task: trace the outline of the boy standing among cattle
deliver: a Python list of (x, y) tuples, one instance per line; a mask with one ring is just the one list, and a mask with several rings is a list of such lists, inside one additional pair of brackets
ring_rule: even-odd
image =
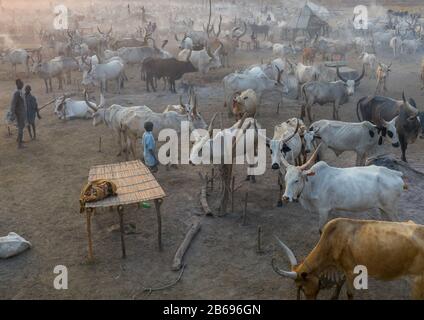
[[(35, 97), (31, 94), (31, 86), (26, 84), (25, 89), (25, 99), (27, 115), (27, 126), (30, 138), (35, 141), (36, 137), (35, 119), (36, 115), (38, 119), (42, 119), (39, 113), (37, 101)], [(32, 132), (31, 130), (32, 127)]]
[(158, 163), (155, 152), (156, 152), (156, 146), (155, 139), (152, 133), (153, 127), (153, 123), (148, 121), (144, 123), (145, 132), (144, 133), (142, 139), (142, 141), (144, 149), (143, 155), (144, 157), (144, 161), (146, 165), (153, 173), (158, 171), (157, 165)]

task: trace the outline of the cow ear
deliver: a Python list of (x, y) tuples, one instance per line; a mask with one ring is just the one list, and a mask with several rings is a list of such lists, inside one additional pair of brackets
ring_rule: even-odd
[(369, 130), (369, 133), (371, 137), (374, 137), (375, 133), (373, 132), (375, 131)]
[(306, 172), (306, 176), (314, 176), (316, 173), (314, 171), (310, 171), (310, 170)]

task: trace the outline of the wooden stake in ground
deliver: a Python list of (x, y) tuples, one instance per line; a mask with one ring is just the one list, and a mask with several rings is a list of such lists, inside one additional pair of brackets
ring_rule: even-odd
[(99, 148), (98, 152), (101, 153), (102, 151), (101, 152), (102, 142), (102, 138), (100, 135), (99, 140)]
[(247, 204), (248, 196), (248, 192), (246, 192), (245, 197), (244, 203), (243, 214), (243, 222), (242, 224), (243, 226), (246, 225), (247, 211)]
[(183, 257), (195, 235), (197, 234), (201, 227), (200, 221), (196, 220), (191, 226), (179, 248), (178, 248), (174, 257), (172, 268), (172, 270), (177, 271), (175, 270), (180, 270), (183, 264), (182, 262), (183, 258)]
[(262, 247), (261, 249), (262, 243), (261, 243), (262, 241), (262, 230), (261, 225), (259, 225), (257, 231), (257, 253), (261, 254), (262, 252)]

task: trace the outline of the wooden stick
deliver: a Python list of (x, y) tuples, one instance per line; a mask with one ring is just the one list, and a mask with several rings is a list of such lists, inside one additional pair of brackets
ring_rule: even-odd
[(163, 199), (155, 199), (154, 201), (157, 215), (158, 231), (158, 245), (159, 251), (162, 251), (162, 240), (161, 242), (162, 234), (162, 222), (160, 208), (163, 201)]
[(257, 231), (257, 253), (262, 253), (261, 243), (262, 231), (261, 225), (259, 225)]
[(202, 208), (206, 215), (212, 215), (212, 212), (208, 204), (207, 199), (207, 190), (206, 183), (205, 185), (201, 187), (200, 200)]
[(183, 264), (182, 263), (183, 258), (185, 253), (190, 245), (190, 244), (192, 240), (201, 228), (201, 226), (200, 221), (197, 220), (192, 224), (185, 237), (183, 241), (177, 250), (173, 261), (172, 270), (177, 271), (175, 270), (180, 270)]
[(101, 152), (102, 142), (102, 138), (100, 135), (99, 140), (99, 148), (98, 152), (101, 153), (102, 151)]
[(231, 195), (231, 212), (234, 212), (234, 202), (235, 186), (235, 176), (232, 177)]
[(93, 248), (91, 230), (91, 219), (93, 211), (93, 209), (91, 208), (87, 208), (86, 211), (86, 225), (88, 241), (88, 259), (89, 261), (93, 260)]
[(56, 98), (52, 100), (46, 104), (39, 108), (38, 109), (39, 111), (51, 104), (55, 102), (56, 100)]
[(11, 131), (10, 126), (7, 126), (8, 131), (8, 135), (10, 138), (11, 134)]
[(280, 104), (281, 103), (278, 103), (277, 108), (277, 114), (279, 114)]
[(243, 226), (246, 225), (247, 209), (248, 191), (247, 193), (246, 191), (244, 204), (243, 215), (243, 224), (242, 224)]
[(122, 205), (119, 205), (117, 209), (118, 210), (120, 225), (120, 232), (121, 242), (122, 254), (122, 258), (126, 258), (126, 252), (124, 236), (124, 225), (123, 216), (124, 212), (123, 207)]
[(214, 187), (214, 176), (215, 174), (214, 169), (212, 166), (211, 179), (211, 191), (213, 191)]

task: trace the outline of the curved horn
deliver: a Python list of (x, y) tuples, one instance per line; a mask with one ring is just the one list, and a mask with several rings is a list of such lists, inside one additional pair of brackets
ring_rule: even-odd
[(299, 167), (301, 170), (305, 170), (312, 166), (314, 163), (318, 155), (319, 149), (321, 148), (322, 144), (323, 143), (320, 143), (310, 158), (306, 163)]
[(190, 62), (190, 58), (192, 53), (192, 49), (189, 49), (189, 53), (186, 59), (187, 62)]
[(166, 45), (167, 45), (168, 41), (169, 40), (164, 40), (161, 47), (163, 50)]
[(341, 81), (342, 80), (343, 82), (347, 82), (349, 80), (345, 78), (340, 74), (339, 69), (339, 67), (337, 67), (336, 71), (337, 75)]
[(246, 34), (247, 30), (247, 26), (246, 22), (243, 22), (244, 28), (243, 32), (238, 36), (235, 38), (238, 40)]
[(298, 119), (296, 117), (297, 125), (296, 123), (296, 128), (293, 134), (281, 141), (284, 143), (292, 139), (296, 134), (297, 133), (300, 126), (300, 123)]
[(292, 268), (293, 267), (294, 267), (299, 264), (298, 263), (296, 258), (294, 254), (290, 248), (275, 235), (274, 237), (275, 237), (279, 244), (282, 248), (289, 259)]
[(277, 81), (279, 83), (281, 83), (281, 76), (284, 71), (285, 70), (280, 70), (280, 69), (276, 64), (275, 66), (278, 72)]
[(294, 271), (288, 271), (282, 270), (275, 266), (274, 261), (275, 263), (275, 259), (273, 258), (271, 262), (271, 265), (275, 273), (276, 273), (281, 276), (289, 278), (295, 280), (297, 279), (297, 273)]
[(110, 35), (111, 34), (113, 30), (113, 27), (112, 24), (108, 32), (107, 31), (107, 35)]
[(215, 37), (216, 37), (218, 38), (221, 32), (222, 16), (221, 14), (219, 18), (218, 31), (215, 35)]
[(212, 135), (213, 127), (213, 123), (218, 113), (215, 113), (212, 118), (210, 124), (208, 128), (209, 137), (213, 136)]
[(197, 95), (194, 95), (194, 104), (192, 110), (193, 115), (197, 115)]
[(211, 15), (212, 9), (211, 0), (209, 0), (209, 14), (208, 21), (206, 29), (206, 33), (208, 38), (209, 38), (210, 26), (211, 19)]
[(180, 94), (179, 98), (179, 102), (180, 106), (184, 107), (184, 105), (182, 101), (182, 97)]
[(357, 84), (361, 81), (365, 74), (365, 64), (363, 64), (362, 73), (356, 80), (355, 78), (355, 83)]
[(181, 41), (179, 40), (176, 33), (174, 33), (174, 37), (177, 42)]
[(89, 108), (96, 112), (98, 111), (98, 108), (95, 107), (91, 105), (91, 104), (88, 100), (88, 94), (86, 90), (84, 90), (84, 99), (86, 103)]
[(97, 29), (100, 34), (104, 35), (104, 34), (100, 29), (98, 25), (97, 28)]

